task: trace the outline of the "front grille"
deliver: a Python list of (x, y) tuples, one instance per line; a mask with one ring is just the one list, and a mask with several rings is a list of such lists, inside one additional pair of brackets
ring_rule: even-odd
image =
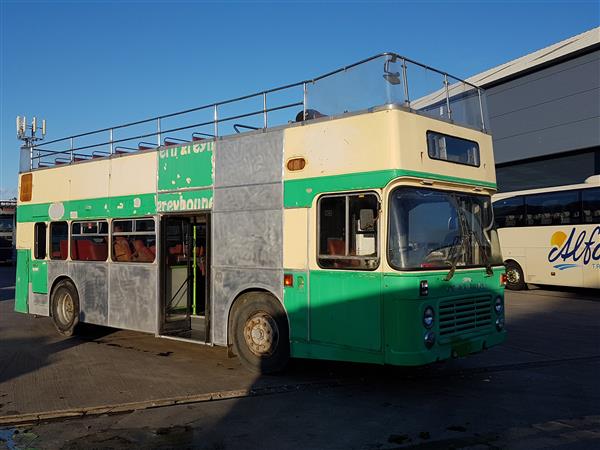
[(446, 301), (441, 303), (439, 307), (439, 330), (440, 336), (449, 336), (480, 329), (492, 325), (491, 297), (479, 297)]

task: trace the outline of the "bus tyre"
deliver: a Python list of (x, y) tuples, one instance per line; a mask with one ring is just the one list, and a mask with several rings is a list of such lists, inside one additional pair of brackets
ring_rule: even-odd
[(79, 321), (79, 298), (76, 288), (70, 280), (61, 280), (56, 286), (53, 291), (51, 301), (51, 310), (53, 322), (58, 332), (64, 336), (72, 336)]
[(505, 265), (506, 267), (506, 275), (507, 279), (506, 288), (512, 290), (522, 290), (526, 288), (526, 284), (524, 279), (524, 275), (522, 269), (520, 265), (514, 261), (507, 261)]
[(243, 365), (254, 372), (263, 374), (277, 372), (283, 370), (289, 359), (290, 352), (288, 322), (283, 308), (279, 301), (269, 294), (261, 292), (246, 293), (238, 299), (233, 306), (230, 332), (234, 353), (238, 355)]

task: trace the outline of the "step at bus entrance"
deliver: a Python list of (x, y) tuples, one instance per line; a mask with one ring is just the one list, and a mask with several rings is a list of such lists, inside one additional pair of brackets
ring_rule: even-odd
[(162, 321), (161, 334), (205, 343), (209, 342), (209, 324), (208, 313), (209, 309), (208, 268), (207, 260), (208, 248), (208, 229), (209, 217), (207, 213), (193, 216), (172, 216), (164, 217), (162, 225), (163, 244), (161, 260), (163, 292), (161, 305), (162, 313)]

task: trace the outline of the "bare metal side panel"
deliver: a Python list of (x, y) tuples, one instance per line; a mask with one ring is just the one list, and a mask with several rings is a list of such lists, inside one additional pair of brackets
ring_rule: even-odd
[(80, 321), (100, 325), (108, 325), (108, 264), (105, 262), (93, 262), (89, 261), (81, 262), (72, 261), (68, 263), (69, 269), (69, 275), (75, 284), (79, 295), (80, 311)]
[(109, 273), (110, 279), (110, 292), (108, 325), (113, 327), (155, 333), (157, 324), (157, 276), (158, 267), (153, 264), (135, 264), (119, 263), (110, 265)]
[(227, 341), (227, 324), (230, 307), (237, 295), (244, 290), (256, 288), (270, 291), (282, 301), (283, 295), (283, 186), (282, 182), (283, 132), (278, 131), (219, 141), (215, 148), (215, 178), (213, 212), (212, 283), (212, 296), (213, 314), (212, 343), (224, 345)]
[(28, 305), (29, 309), (29, 313), (41, 316), (50, 316), (49, 307), (49, 295), (45, 294), (33, 293), (31, 283), (29, 283), (29, 300)]

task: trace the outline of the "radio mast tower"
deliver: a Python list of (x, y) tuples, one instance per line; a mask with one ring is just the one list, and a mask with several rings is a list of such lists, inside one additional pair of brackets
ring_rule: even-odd
[[(17, 138), (23, 142), (21, 149), (28, 149), (30, 158), (30, 169), (33, 169), (33, 152), (37, 141), (40, 141), (44, 139), (46, 134), (46, 123), (45, 119), (41, 119), (41, 126), (38, 128), (38, 122), (36, 117), (33, 117), (31, 124), (27, 125), (26, 117), (17, 116), (16, 120)], [(41, 129), (41, 135), (35, 134)]]

